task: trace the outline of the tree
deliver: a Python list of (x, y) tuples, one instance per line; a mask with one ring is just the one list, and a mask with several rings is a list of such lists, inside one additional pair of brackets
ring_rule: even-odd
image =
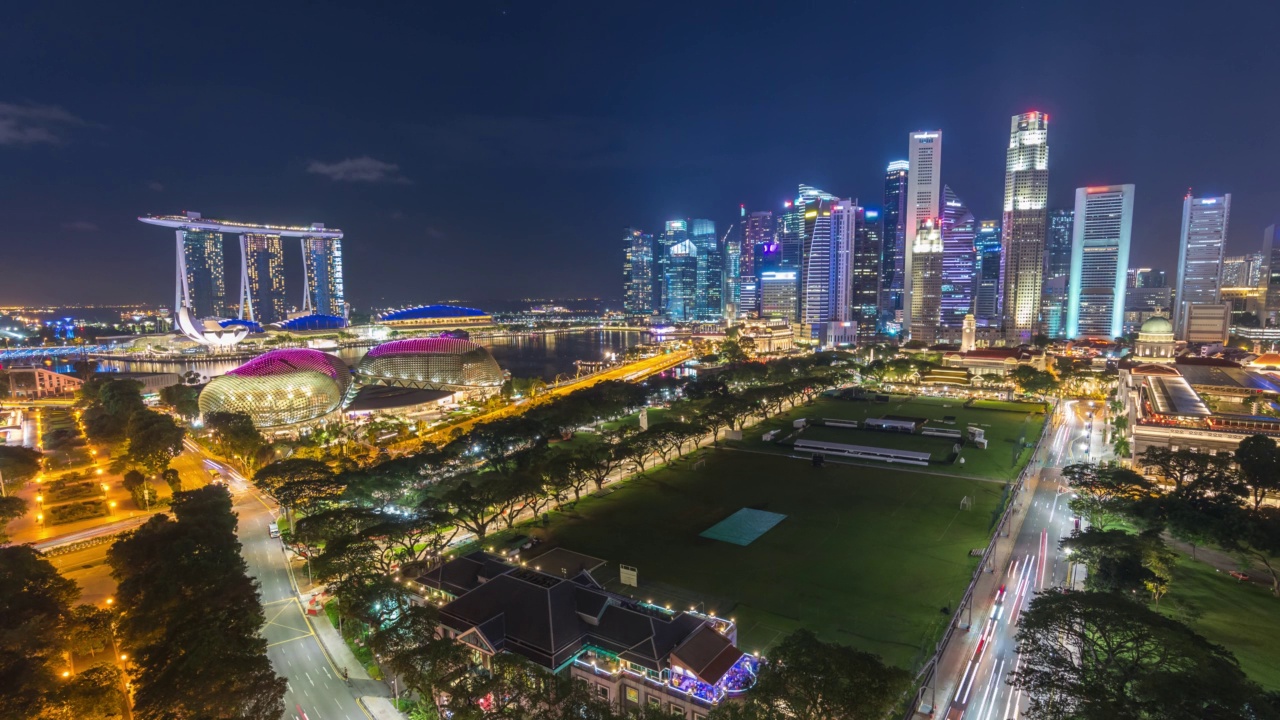
[(8, 496), (0, 497), (0, 543), (4, 543), (8, 541), (8, 536), (5, 531), (7, 524), (13, 520), (23, 516), (26, 512), (27, 504), (22, 498), (10, 495)]
[(1103, 528), (1115, 523), (1128, 512), (1133, 503), (1154, 494), (1154, 487), (1145, 477), (1128, 469), (1111, 466), (1099, 466), (1092, 464), (1084, 463), (1067, 466), (1062, 472), (1063, 479), (1076, 491), (1076, 496), (1069, 503), (1072, 512), (1086, 519), (1090, 525)]
[(1046, 334), (1037, 334), (1031, 339), (1034, 346), (1042, 350), (1051, 344), (1051, 340)]
[(177, 470), (170, 468), (166, 468), (161, 472), (161, 477), (170, 488), (172, 493), (181, 492), (183, 488), (180, 475)]
[(1145, 589), (1157, 600), (1166, 592), (1171, 579), (1175, 556), (1155, 533), (1133, 534), (1123, 530), (1104, 530), (1091, 527), (1062, 540), (1061, 547), (1072, 554), (1074, 561), (1082, 563), (1088, 568), (1084, 586), (1090, 591), (1118, 593), (1124, 595), (1133, 595)]
[(129, 443), (127, 456), (132, 463), (142, 468), (149, 474), (158, 474), (168, 467), (170, 461), (182, 451), (185, 432), (170, 416), (146, 409), (142, 409), (133, 413), (127, 425), (127, 435)]
[(107, 720), (122, 716), (125, 700), (123, 689), (123, 673), (113, 664), (101, 664), (89, 668), (75, 675), (62, 689), (58, 698), (60, 712), (69, 720)]
[(1256, 562), (1265, 567), (1271, 577), (1273, 594), (1280, 598), (1280, 508), (1265, 506), (1245, 513), (1235, 522), (1223, 522), (1216, 525), (1219, 531), (1219, 541), (1223, 548), (1235, 553), (1245, 560)]
[(470, 652), (464, 644), (439, 635), (436, 609), (431, 606), (414, 606), (407, 609), (393, 621), (375, 631), (370, 640), (370, 649), (384, 658), (386, 666), (404, 683), (406, 690), (414, 691), (424, 698), (430, 698), (437, 708), (437, 715), (443, 716), (441, 700), (471, 668)]
[(748, 693), (744, 701), (747, 717), (771, 720), (827, 720), (835, 717), (850, 720), (880, 720), (899, 702), (911, 683), (911, 675), (902, 669), (885, 665), (877, 656), (842, 645), (821, 642), (811, 631), (801, 629), (786, 637), (772, 652), (769, 661), (761, 667), (755, 687)]
[(1260, 506), (1268, 493), (1280, 492), (1280, 450), (1273, 439), (1263, 435), (1252, 435), (1241, 441), (1234, 454), (1235, 460), (1249, 488), (1254, 510)]
[(63, 577), (38, 551), (26, 545), (0, 547), (0, 640), (0, 707), (5, 718), (36, 718), (58, 690), (59, 675), (64, 665), (62, 654), (72, 606), (80, 594), (74, 582)]
[(256, 582), (246, 574), (229, 493), (221, 486), (210, 486), (175, 494), (171, 508), (174, 517), (159, 514), (115, 543), (107, 554), (121, 607), (128, 608), (118, 621), (122, 649), (129, 653), (134, 664), (135, 716), (141, 720), (214, 717), (229, 718), (280, 717), (284, 711), (285, 680), (276, 676), (266, 655), (267, 641), (258, 634), (265, 620)]
[(111, 646), (113, 628), (112, 627), (113, 617), (109, 611), (89, 605), (79, 605), (74, 608), (69, 619), (69, 649), (76, 654), (95, 655)]
[(1043, 397), (1057, 390), (1059, 381), (1050, 373), (1039, 370), (1029, 365), (1020, 365), (1009, 372), (1009, 377), (1023, 393)]
[(489, 529), (501, 516), (501, 509), (497, 507), (506, 496), (506, 489), (496, 482), (463, 480), (442, 495), (441, 500), (451, 508), (458, 524), (475, 534), (479, 540), (483, 540)]
[(1153, 446), (1143, 451), (1140, 464), (1154, 471), (1174, 485), (1175, 489), (1180, 491), (1193, 480), (1214, 474), (1225, 475), (1231, 472), (1231, 457), (1226, 455), (1213, 455), (1188, 448), (1173, 450), (1165, 447)]
[(267, 444), (248, 414), (240, 412), (211, 412), (204, 417), (204, 425), (211, 431), (214, 444), (219, 451), (240, 460), (246, 469), (252, 471), (257, 465), (258, 457)]
[(161, 389), (159, 395), (161, 402), (173, 409), (176, 414), (189, 419), (198, 417), (200, 413), (198, 402), (198, 394), (194, 388), (183, 384), (174, 384)]
[(1250, 708), (1262, 700), (1260, 690), (1246, 679), (1234, 657), (1222, 647), (1210, 643), (1184, 625), (1131, 600), (1112, 593), (1047, 590), (1037, 595), (1023, 615), (1016, 638), (1023, 662), (1011, 675), (1010, 684), (1029, 693), (1025, 716), (1034, 720), (1111, 720), (1184, 719), (1253, 717)]
[(43, 455), (38, 451), (28, 447), (0, 445), (0, 473), (6, 486), (22, 482), (34, 476), (40, 469)]

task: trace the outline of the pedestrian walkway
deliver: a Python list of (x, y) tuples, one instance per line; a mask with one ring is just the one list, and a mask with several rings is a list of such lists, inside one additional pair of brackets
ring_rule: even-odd
[(405, 720), (406, 716), (396, 708), (393, 699), (382, 697), (360, 697), (361, 701), (371, 717), (375, 720)]

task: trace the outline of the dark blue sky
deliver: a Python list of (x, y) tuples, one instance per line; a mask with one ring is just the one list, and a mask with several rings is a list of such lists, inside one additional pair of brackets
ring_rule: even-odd
[(321, 221), (346, 230), (348, 297), (358, 306), (428, 300), (620, 294), (620, 228), (689, 215), (732, 220), (739, 206), (774, 208), (802, 182), (878, 205), (884, 164), (903, 156), (911, 129), (944, 129), (943, 177), (981, 218), (999, 214), (1009, 116), (1032, 108), (1051, 112), (1051, 205), (1068, 207), (1079, 185), (1131, 182), (1137, 185), (1134, 262), (1173, 268), (1184, 190), (1234, 193), (1230, 253), (1256, 249), (1264, 226), (1280, 218), (1278, 2), (1133, 2), (911, 3), (577, 2), (345, 3), (315, 2), (9, 3), (0, 20), (0, 302), (167, 301), (172, 295), (172, 239), (165, 231), (136, 223), (137, 214), (195, 209), (209, 216), (280, 222)]

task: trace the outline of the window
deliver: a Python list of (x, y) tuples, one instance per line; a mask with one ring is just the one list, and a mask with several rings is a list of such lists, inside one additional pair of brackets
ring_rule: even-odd
[(637, 688), (627, 686), (625, 689), (625, 698), (627, 702), (639, 704), (639, 693)]
[(675, 703), (670, 703), (669, 709), (672, 714), (676, 714), (683, 715), (684, 711), (683, 707)]
[(606, 686), (601, 684), (597, 686), (597, 691), (598, 697), (604, 700), (609, 700), (609, 688)]
[(651, 709), (657, 710), (661, 708), (661, 700), (657, 695), (648, 694), (647, 697), (647, 706)]

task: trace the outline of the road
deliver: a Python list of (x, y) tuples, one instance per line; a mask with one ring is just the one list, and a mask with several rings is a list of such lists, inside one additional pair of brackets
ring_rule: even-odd
[(302, 608), (281, 540), (269, 536), (268, 526), (279, 514), (278, 507), (251, 487), (245, 479), (230, 468), (207, 458), (204, 462), (227, 478), (238, 518), (237, 532), (250, 575), (259, 581), (266, 622), (262, 632), (268, 643), (268, 655), (276, 672), (288, 681), (284, 718), (290, 720), (365, 720), (369, 717), (356, 700), (339, 669), (331, 663)]
[(1018, 667), (1020, 659), (1014, 639), (1018, 619), (1038, 590), (1066, 585), (1070, 576), (1078, 587), (1080, 568), (1072, 565), (1059, 549), (1059, 542), (1073, 531), (1076, 523), (1067, 505), (1071, 496), (1067, 485), (1061, 482), (1061, 468), (1074, 463), (1105, 459), (1103, 402), (1066, 401), (1059, 407), (1059, 422), (1045, 432), (1053, 433), (1034, 485), (1013, 502), (1030, 502), (996, 589), (988, 598), (975, 599), (972, 651), (949, 696), (947, 720), (1010, 720), (1020, 717), (1027, 700), (1024, 693), (1007, 685), (1009, 674)]
[[(676, 367), (693, 358), (692, 350), (682, 350), (645, 359), (606, 370), (583, 379), (554, 388), (540, 395), (538, 399), (539, 403), (583, 389), (608, 380), (618, 380), (632, 382)], [(444, 441), (458, 433), (467, 433), (477, 424), (520, 414), (532, 407), (534, 403), (521, 403), (507, 406), (437, 430), (424, 436), (424, 441), (437, 442)]]

